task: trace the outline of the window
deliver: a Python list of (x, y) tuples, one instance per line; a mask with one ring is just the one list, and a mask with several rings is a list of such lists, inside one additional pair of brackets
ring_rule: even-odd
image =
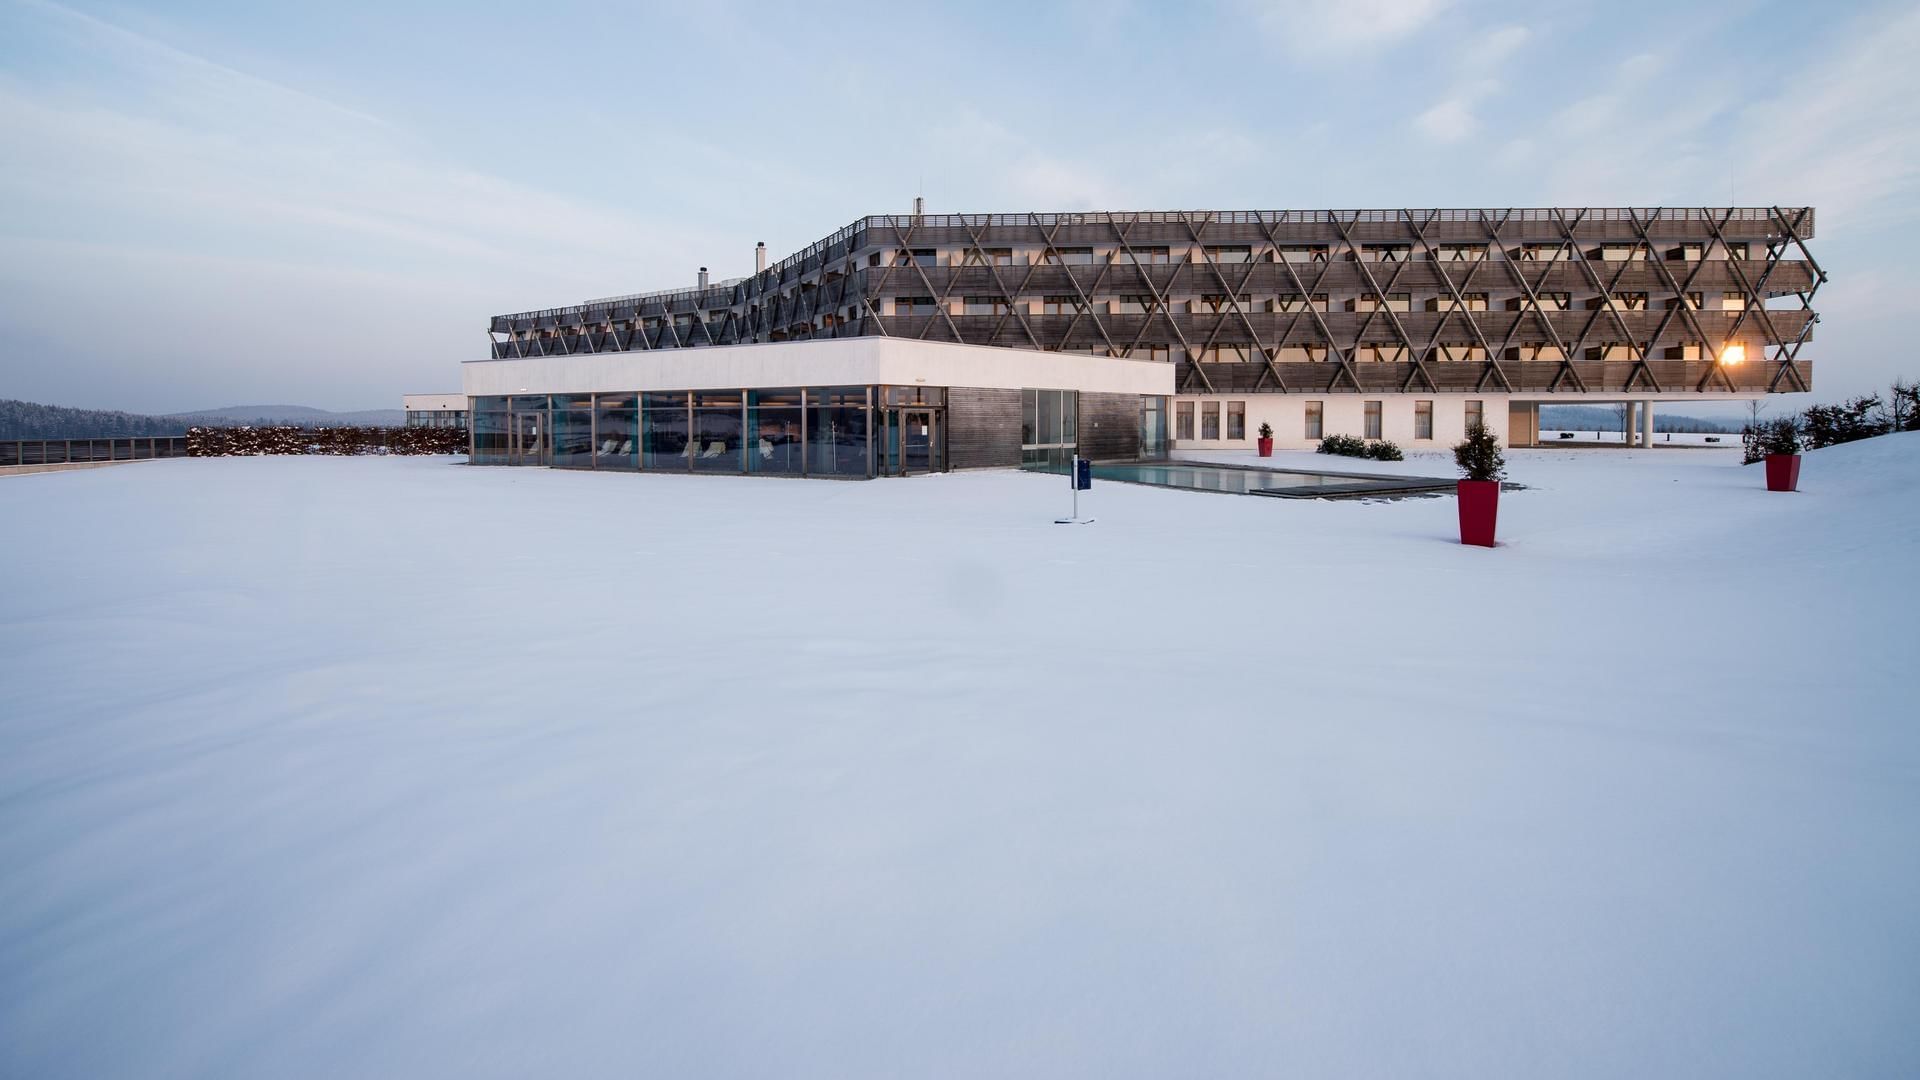
[(1310, 309), (1323, 312), (1328, 311), (1329, 299), (1327, 294), (1313, 294), (1310, 298), (1297, 295), (1278, 297), (1274, 302), (1273, 310), (1279, 312), (1303, 312)]
[(969, 315), (1007, 315), (1010, 311), (1010, 305), (1004, 297), (984, 297), (970, 296), (965, 298), (963, 312)]
[(1364, 425), (1363, 434), (1366, 439), (1378, 439), (1382, 437), (1381, 400), (1369, 400), (1364, 403)]
[(1209, 363), (1245, 363), (1250, 361), (1251, 350), (1249, 346), (1241, 345), (1231, 345), (1227, 346), (1210, 346), (1201, 351), (1201, 359)]
[(1176, 403), (1176, 416), (1175, 439), (1181, 441), (1191, 441), (1194, 437), (1194, 403), (1190, 401), (1181, 401)]
[(1211, 441), (1220, 439), (1220, 403), (1216, 401), (1201, 402), (1201, 431), (1200, 438), (1204, 441)]
[(1352, 310), (1359, 312), (1369, 312), (1383, 309), (1392, 311), (1405, 312), (1410, 310), (1410, 293), (1392, 293), (1385, 297), (1384, 303), (1377, 294), (1363, 294), (1352, 301)]
[(901, 249), (896, 252), (894, 262), (895, 266), (917, 265), (923, 267), (932, 267), (937, 265), (936, 249)]
[(1739, 311), (1746, 307), (1746, 299), (1744, 293), (1737, 291), (1727, 291), (1722, 293), (1721, 310), (1726, 311)]
[(1242, 440), (1246, 438), (1245, 427), (1245, 401), (1233, 401), (1227, 403), (1226, 417), (1227, 431), (1226, 438), (1230, 440)]
[(1484, 402), (1480, 400), (1470, 400), (1465, 401), (1465, 425), (1469, 431), (1477, 425), (1484, 425)]
[(1411, 246), (1398, 244), (1382, 244), (1378, 245), (1367, 245), (1363, 250), (1363, 258), (1383, 262), (1401, 262), (1408, 261), (1411, 255)]
[(1744, 261), (1750, 257), (1750, 248), (1748, 243), (1742, 242), (1734, 242), (1726, 244), (1726, 255), (1729, 260)]
[(1081, 306), (1078, 298), (1074, 296), (1053, 295), (1044, 297), (1042, 305), (1042, 313), (1048, 315), (1074, 314), (1079, 311)]
[(1132, 247), (1130, 260), (1142, 264), (1166, 264), (1170, 262), (1170, 254), (1168, 247)]
[(1090, 265), (1095, 261), (1092, 248), (1048, 248), (1043, 257), (1043, 262), (1050, 265), (1067, 265), (1071, 264)]
[(1438, 261), (1455, 262), (1480, 261), (1486, 258), (1487, 250), (1485, 245), (1440, 245), (1435, 256)]
[(1306, 401), (1305, 409), (1304, 438), (1316, 440), (1323, 438), (1323, 401)]
[[(1200, 302), (1202, 310), (1207, 313), (1222, 314), (1234, 312), (1235, 299), (1224, 295), (1203, 295)], [(1251, 297), (1241, 297), (1237, 300), (1240, 311), (1247, 312), (1254, 310)]]
[(1003, 248), (982, 249), (978, 248), (971, 248), (966, 251), (964, 265), (971, 266), (994, 265), (1011, 265), (1013, 261), (1011, 249)]
[(1278, 249), (1280, 261), (1291, 263), (1323, 263), (1328, 261), (1330, 248), (1326, 245), (1311, 245), (1309, 246), (1284, 246)]
[(1170, 347), (1162, 345), (1142, 346), (1133, 348), (1130, 353), (1130, 358), (1162, 362), (1170, 361)]
[(1457, 300), (1451, 295), (1440, 296), (1426, 300), (1425, 309), (1431, 312), (1449, 312), (1462, 310), (1476, 312), (1488, 311), (1488, 298), (1486, 293), (1466, 293)]
[(1064, 468), (1077, 449), (1077, 392), (1064, 390), (1026, 389), (1022, 391), (1023, 405), (1023, 424), (1022, 435), (1023, 465)]
[(1217, 246), (1205, 248), (1206, 254), (1209, 260), (1216, 263), (1248, 263), (1252, 261), (1251, 247), (1246, 246)]
[(1157, 304), (1155, 298), (1149, 295), (1122, 295), (1118, 301), (1118, 314), (1148, 314), (1156, 310)]
[(936, 313), (935, 300), (931, 297), (897, 297), (894, 302), (894, 311), (896, 315), (931, 315)]
[(1429, 400), (1415, 401), (1414, 428), (1414, 439), (1419, 440), (1431, 440), (1433, 436), (1433, 402)]

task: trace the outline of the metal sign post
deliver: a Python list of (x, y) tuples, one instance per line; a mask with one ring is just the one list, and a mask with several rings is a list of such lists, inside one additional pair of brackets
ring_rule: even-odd
[(1055, 520), (1055, 524), (1091, 524), (1096, 519), (1090, 518), (1081, 519), (1078, 513), (1078, 493), (1083, 490), (1090, 490), (1092, 483), (1091, 462), (1076, 454), (1072, 459), (1071, 467), (1069, 473), (1070, 487), (1073, 493), (1072, 516)]

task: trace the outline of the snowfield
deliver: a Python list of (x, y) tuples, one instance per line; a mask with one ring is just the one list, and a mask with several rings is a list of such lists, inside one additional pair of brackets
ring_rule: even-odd
[[(1913, 690), (1920, 542), (1920, 434), (1813, 453), (1797, 495), (1770, 494), (1732, 450), (1514, 451), (1498, 550), (1454, 544), (1453, 500), (1295, 502), (1099, 484), (1081, 504), (1098, 524), (1061, 528), (1063, 480), (1005, 472), (852, 483), (461, 468), (443, 459), (181, 459), (0, 481), (0, 1077), (1883, 1077), (1920, 1075), (1920, 746)], [(1413, 456), (1405, 472), (1452, 476), (1447, 459)], [(1281, 464), (1364, 468), (1307, 454)]]

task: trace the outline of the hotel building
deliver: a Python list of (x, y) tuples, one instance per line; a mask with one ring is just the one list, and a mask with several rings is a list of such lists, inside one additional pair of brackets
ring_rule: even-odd
[(1250, 448), (1263, 422), (1281, 447), (1310, 448), (1326, 433), (1390, 439), (1409, 449), (1449, 446), (1478, 420), (1518, 447), (1537, 443), (1541, 403), (1627, 403), (1635, 441), (1651, 442), (1653, 404), (1750, 398), (1811, 389), (1812, 299), (1825, 275), (1807, 248), (1815, 221), (1811, 207), (1170, 212), (867, 216), (771, 266), (761, 244), (750, 276), (689, 287), (493, 317), (489, 357), (462, 365), (476, 463), (857, 477), (1052, 462), (1069, 455), (1152, 459), (1174, 449)]

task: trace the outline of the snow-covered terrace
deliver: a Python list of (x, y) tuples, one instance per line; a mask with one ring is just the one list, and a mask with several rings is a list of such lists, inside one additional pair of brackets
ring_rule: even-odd
[(1920, 589), (1920, 436), (1895, 436), (1812, 454), (1798, 495), (1769, 494), (1732, 451), (1517, 451), (1497, 550), (1453, 544), (1453, 501), (1292, 502), (1101, 485), (1081, 504), (1096, 525), (1055, 527), (1068, 495), (1058, 478), (1001, 472), (862, 484), (461, 468), (439, 459), (182, 459), (0, 481), (0, 979), (0, 1074), (11, 1076), (1314, 1076), (1786, 1077), (1920, 1074), (1920, 726), (1915, 725), (1913, 608)]

